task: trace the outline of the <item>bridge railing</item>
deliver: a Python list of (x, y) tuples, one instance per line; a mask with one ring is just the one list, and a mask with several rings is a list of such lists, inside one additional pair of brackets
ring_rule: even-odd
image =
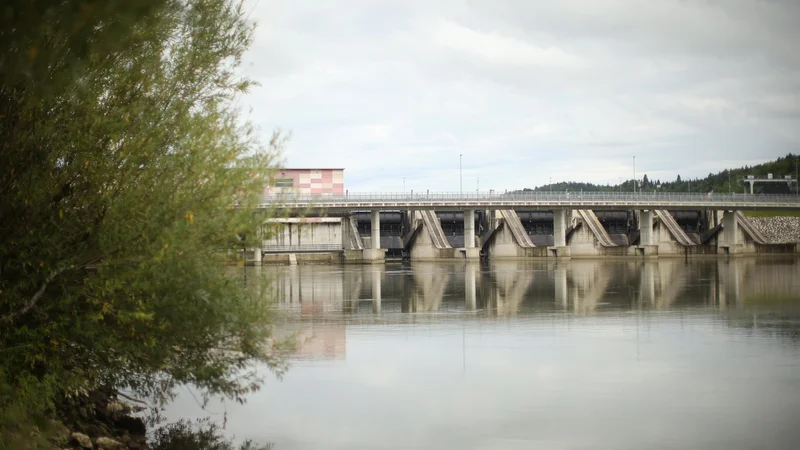
[(654, 202), (705, 203), (763, 203), (800, 204), (800, 199), (797, 195), (787, 194), (705, 193), (643, 192), (589, 192), (571, 191), (550, 192), (540, 191), (518, 192), (453, 192), (408, 191), (404, 192), (348, 192), (343, 195), (304, 195), (280, 194), (265, 195), (264, 203), (301, 203), (308, 204), (386, 202), (510, 202), (521, 201), (544, 202), (639, 202), (643, 203)]

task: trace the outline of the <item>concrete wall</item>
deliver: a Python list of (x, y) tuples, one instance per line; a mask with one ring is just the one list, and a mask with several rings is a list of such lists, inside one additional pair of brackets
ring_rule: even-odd
[[(741, 226), (736, 226), (736, 238), (737, 242), (733, 245), (728, 240), (728, 234), (724, 228), (717, 236), (717, 246), (719, 254), (736, 254), (740, 255), (755, 254), (759, 252), (757, 247), (763, 247), (765, 246), (760, 246), (749, 236)], [(726, 212), (721, 215), (723, 222), (725, 214), (731, 214)]]
[(687, 247), (677, 242), (674, 237), (670, 232), (667, 226), (658, 219), (654, 220), (653, 239), (653, 244), (657, 246), (657, 250), (658, 256), (684, 256), (687, 251)]
[(496, 231), (489, 245), (487, 246), (486, 251), (489, 258), (504, 259), (524, 258), (533, 257), (547, 257), (547, 247), (542, 247), (524, 248), (519, 245), (511, 232), (506, 226), (502, 226), (499, 230)]
[(628, 246), (606, 247), (602, 245), (586, 223), (584, 223), (573, 232), (568, 240), (567, 245), (570, 257), (578, 257), (619, 256), (637, 256), (637, 251), (635, 246)]
[(263, 255), (262, 262), (263, 265), (292, 265), (292, 257), (298, 265), (339, 263), (343, 261), (343, 252), (321, 252), (319, 253), (268, 253)]
[(344, 240), (342, 218), (300, 218), (298, 219), (274, 219), (264, 226), (273, 230), (273, 236), (263, 240), (263, 247), (292, 247), (315, 246), (332, 246), (342, 250)]
[(463, 257), (462, 252), (454, 248), (447, 248), (439, 249), (434, 244), (427, 227), (423, 224), (415, 239), (410, 251), (410, 259), (419, 261), (445, 259), (452, 259), (458, 257)]

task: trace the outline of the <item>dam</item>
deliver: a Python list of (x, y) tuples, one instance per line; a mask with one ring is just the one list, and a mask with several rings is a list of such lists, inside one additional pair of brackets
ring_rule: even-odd
[(795, 195), (740, 194), (610, 193), (557, 193), (535, 192), (513, 193), (346, 193), (338, 195), (312, 196), (266, 195), (261, 208), (281, 211), (288, 218), (267, 220), (249, 258), (254, 264), (337, 261), (373, 263), (392, 258), (419, 260), (550, 258), (734, 256), (798, 252), (796, 243), (771, 244), (742, 211), (800, 211), (800, 201)]

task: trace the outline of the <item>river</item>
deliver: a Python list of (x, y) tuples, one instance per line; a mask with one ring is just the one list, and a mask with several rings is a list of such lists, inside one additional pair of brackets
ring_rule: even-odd
[(275, 324), (282, 334), (295, 333), (300, 343), (283, 380), (272, 378), (244, 404), (211, 402), (204, 411), (186, 389), (164, 414), (171, 419), (209, 416), (220, 422), (227, 417), (226, 433), (233, 438), (275, 443), (274, 449), (619, 449), (688, 448), (707, 449), (800, 449), (800, 260), (791, 258), (602, 261), (388, 264), (372, 266), (268, 266), (248, 269), (248, 279), (270, 279), (279, 312)]

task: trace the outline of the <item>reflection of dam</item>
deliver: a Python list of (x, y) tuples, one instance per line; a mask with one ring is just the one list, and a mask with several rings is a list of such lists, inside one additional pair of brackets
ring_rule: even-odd
[(793, 259), (765, 259), (737, 258), (725, 260), (645, 260), (605, 261), (571, 260), (555, 262), (543, 261), (491, 261), (487, 264), (470, 263), (421, 263), (362, 266), (295, 266), (278, 268), (273, 290), (280, 309), (298, 314), (309, 321), (326, 321), (341, 314), (454, 313), (477, 311), (482, 315), (502, 316), (538, 312), (596, 313), (605, 310), (634, 309), (669, 310), (676, 307), (691, 306), (734, 308), (775, 298), (789, 297), (800, 291), (800, 265)]

